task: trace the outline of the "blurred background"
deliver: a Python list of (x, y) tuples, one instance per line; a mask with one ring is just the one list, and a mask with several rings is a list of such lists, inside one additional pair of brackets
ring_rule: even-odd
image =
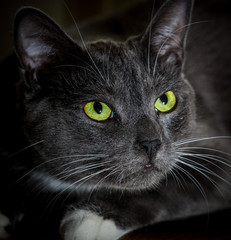
[(0, 40), (0, 62), (8, 55), (13, 52), (13, 28), (14, 16), (18, 9), (24, 6), (32, 6), (40, 9), (46, 13), (56, 21), (62, 28), (66, 28), (73, 24), (73, 20), (67, 8), (70, 10), (75, 19), (79, 23), (90, 18), (102, 15), (108, 15), (113, 12), (119, 11), (121, 9), (125, 8), (138, 0), (38, 0), (40, 1), (32, 0), (8, 0), (1, 3), (0, 26), (1, 35)]

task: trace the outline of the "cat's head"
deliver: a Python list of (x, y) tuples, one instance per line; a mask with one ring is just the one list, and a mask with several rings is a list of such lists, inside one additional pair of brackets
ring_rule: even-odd
[(151, 23), (144, 34), (130, 38), (125, 42), (118, 42), (102, 40), (91, 43), (81, 43), (82, 47), (73, 41), (51, 20), (45, 15), (37, 10), (28, 8), (22, 9), (17, 15), (15, 22), (15, 48), (20, 64), (20, 70), (24, 83), (24, 95), (23, 104), (24, 112), (23, 121), (25, 135), (31, 144), (38, 142), (34, 147), (39, 157), (32, 159), (28, 165), (32, 166), (37, 174), (57, 183), (64, 183), (72, 187), (79, 186), (96, 187), (100, 186), (131, 189), (140, 189), (155, 186), (169, 173), (176, 163), (177, 156), (177, 148), (175, 143), (190, 134), (195, 118), (194, 96), (192, 88), (182, 75), (182, 68), (184, 61), (184, 44), (191, 11), (191, 0), (172, 0), (163, 6)]

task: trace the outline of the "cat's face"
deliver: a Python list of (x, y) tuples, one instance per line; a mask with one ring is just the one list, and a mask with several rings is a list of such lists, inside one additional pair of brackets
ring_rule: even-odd
[(178, 21), (184, 26), (187, 22), (190, 6), (182, 1), (177, 1), (177, 5), (169, 4), (162, 9), (162, 20), (155, 20), (151, 29), (152, 36), (147, 33), (143, 36), (130, 39), (124, 43), (117, 43), (110, 41), (100, 41), (88, 44), (82, 49), (69, 40), (52, 22), (40, 13), (34, 10), (24, 10), (18, 15), (16, 28), (20, 35), (16, 34), (16, 47), (22, 66), (22, 72), (27, 86), (24, 103), (24, 130), (30, 142), (44, 141), (34, 147), (40, 157), (35, 159), (35, 167), (44, 175), (68, 184), (73, 187), (78, 185), (92, 187), (104, 186), (117, 188), (136, 189), (151, 187), (158, 184), (175, 165), (177, 157), (177, 148), (175, 143), (188, 135), (192, 129), (195, 117), (194, 96), (192, 88), (182, 76), (183, 52), (182, 48), (185, 32), (185, 27), (180, 32), (176, 31), (181, 25), (175, 27), (170, 31), (174, 34), (174, 44), (167, 34), (162, 42), (165, 26), (160, 34), (161, 25), (164, 17), (169, 16), (170, 8), (183, 9), (186, 13), (182, 15)]

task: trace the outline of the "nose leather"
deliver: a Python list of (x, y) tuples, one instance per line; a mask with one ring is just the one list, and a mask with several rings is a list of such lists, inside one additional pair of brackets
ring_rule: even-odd
[(161, 144), (160, 140), (158, 139), (154, 139), (156, 140), (144, 141), (140, 142), (139, 144), (142, 150), (143, 149), (144, 149), (150, 161), (151, 160), (152, 160), (153, 157), (156, 153), (158, 149)]

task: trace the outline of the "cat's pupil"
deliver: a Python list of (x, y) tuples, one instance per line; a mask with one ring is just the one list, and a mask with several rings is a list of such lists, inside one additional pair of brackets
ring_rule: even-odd
[(165, 95), (167, 94), (163, 94), (160, 98), (161, 101), (164, 105), (167, 104), (168, 100), (167, 96)]
[(96, 113), (101, 114), (102, 110), (102, 104), (98, 102), (95, 102), (94, 105), (94, 109)]

